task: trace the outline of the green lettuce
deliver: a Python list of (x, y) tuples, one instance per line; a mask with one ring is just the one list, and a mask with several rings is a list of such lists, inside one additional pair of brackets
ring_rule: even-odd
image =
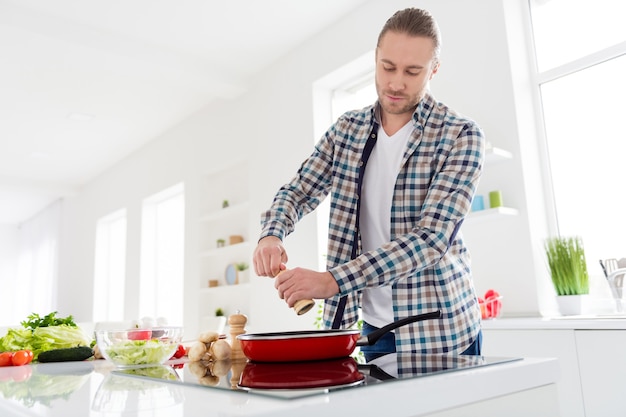
[(134, 365), (159, 364), (170, 358), (176, 349), (177, 345), (160, 341), (155, 339), (149, 340), (125, 341), (113, 344), (102, 351), (110, 360), (119, 365)]
[(91, 341), (79, 327), (73, 326), (66, 324), (44, 327), (39, 327), (33, 330), (28, 329), (14, 328), (9, 329), (4, 337), (0, 338), (0, 351), (15, 351), (25, 349), (33, 351), (33, 360), (37, 360), (39, 354), (42, 352), (55, 349), (67, 348), (79, 346), (90, 346)]

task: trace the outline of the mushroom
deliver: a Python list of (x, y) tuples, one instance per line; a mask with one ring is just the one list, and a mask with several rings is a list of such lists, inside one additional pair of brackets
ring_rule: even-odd
[(231, 352), (232, 350), (230, 344), (225, 340), (221, 339), (214, 342), (210, 344), (209, 352), (212, 358), (217, 361), (228, 359), (231, 357)]
[(205, 343), (199, 341), (196, 342), (189, 348), (188, 355), (189, 360), (193, 362), (198, 361), (210, 359), (207, 351), (207, 347)]
[(201, 343), (202, 342), (206, 344), (209, 344), (218, 340), (220, 335), (216, 332), (209, 331), (201, 334), (200, 335), (198, 339)]

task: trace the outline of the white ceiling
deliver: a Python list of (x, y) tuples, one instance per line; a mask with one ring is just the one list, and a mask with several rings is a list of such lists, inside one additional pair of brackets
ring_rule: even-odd
[(245, 92), (251, 76), (266, 67), (300, 43), (360, 5), (366, 0), (80, 0), (0, 0), (0, 224), (20, 224), (60, 197), (78, 192), (82, 186), (117, 162), (216, 98), (233, 98)]

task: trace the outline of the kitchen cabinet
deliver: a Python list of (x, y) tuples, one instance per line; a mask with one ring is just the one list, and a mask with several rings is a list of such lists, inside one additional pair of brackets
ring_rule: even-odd
[(491, 356), (553, 357), (559, 359), (560, 377), (556, 385), (560, 404), (561, 415), (571, 417), (606, 417), (623, 415), (624, 375), (626, 375), (626, 356), (623, 351), (626, 344), (626, 320), (618, 318), (586, 319), (569, 316), (550, 319), (534, 318), (517, 318), (490, 320), (483, 322), (483, 355)]
[(579, 358), (580, 373), (585, 412), (586, 417), (599, 417), (623, 415), (625, 409), (624, 398), (626, 383), (626, 330), (599, 331), (595, 330), (581, 330), (576, 332), (576, 348)]
[[(216, 309), (221, 308), (226, 316), (234, 313), (238, 310), (246, 315), (250, 300), (250, 284), (246, 282), (228, 282), (225, 272), (228, 266), (245, 263), (250, 266), (252, 247), (250, 242), (249, 219), (250, 212), (249, 193), (249, 164), (245, 161), (237, 161), (223, 168), (210, 173), (203, 178), (201, 208), (198, 220), (199, 234), (199, 272), (198, 295), (199, 327), (200, 331), (211, 330), (205, 328), (208, 317), (214, 316)], [(242, 277), (241, 271), (237, 274)]]
[(532, 357), (554, 357), (559, 359), (560, 377), (557, 383), (557, 391), (560, 402), (562, 416), (575, 417), (585, 417), (578, 367), (578, 361), (574, 347), (575, 343), (574, 330), (566, 329), (550, 331), (544, 330), (483, 330), (483, 355), (490, 356), (510, 355)]

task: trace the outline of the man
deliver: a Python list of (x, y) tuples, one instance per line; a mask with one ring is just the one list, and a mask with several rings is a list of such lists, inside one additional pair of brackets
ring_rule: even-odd
[[(470, 207), (482, 169), (484, 154), (484, 134), (475, 123), (437, 102), (428, 91), (429, 82), (439, 69), (440, 33), (434, 18), (424, 10), (411, 8), (396, 12), (384, 25), (377, 42), (375, 78), (378, 100), (374, 105), (344, 114), (329, 128), (293, 179), (278, 191), (270, 208), (262, 217), (262, 233), (253, 257), (256, 275), (274, 277), (279, 296), (291, 307), (298, 300), (311, 298), (325, 299), (324, 320), (325, 327), (346, 328), (355, 324), (361, 307), (365, 334), (394, 320), (440, 309), (443, 317), (400, 327), (369, 351), (406, 351), (424, 353), (480, 354), (480, 312), (471, 277), (469, 255), (458, 231)], [(297, 221), (317, 207), (327, 194), (331, 196), (327, 272), (319, 272), (301, 268), (285, 269), (288, 258), (282, 239), (293, 230)]]

